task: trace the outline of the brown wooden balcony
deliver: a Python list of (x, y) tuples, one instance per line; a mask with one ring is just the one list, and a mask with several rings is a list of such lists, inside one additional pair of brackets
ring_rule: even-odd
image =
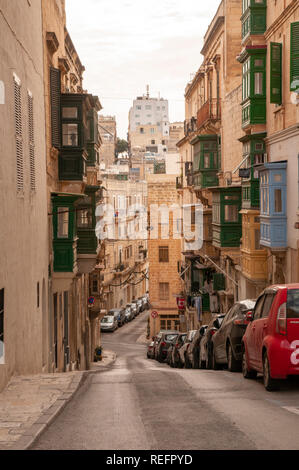
[(220, 100), (218, 99), (210, 99), (200, 108), (197, 114), (197, 128), (199, 129), (207, 120), (216, 121), (221, 119), (221, 107)]

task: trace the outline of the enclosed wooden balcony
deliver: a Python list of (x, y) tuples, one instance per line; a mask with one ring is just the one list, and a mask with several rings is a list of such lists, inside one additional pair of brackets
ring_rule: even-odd
[(203, 125), (205, 123), (210, 120), (211, 121), (215, 122), (221, 119), (221, 104), (220, 99), (209, 99), (209, 100), (204, 103), (204, 104), (199, 110), (197, 114), (197, 128), (200, 129)]

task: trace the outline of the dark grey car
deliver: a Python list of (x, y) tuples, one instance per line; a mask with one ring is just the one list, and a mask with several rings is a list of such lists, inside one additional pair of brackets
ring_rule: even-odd
[(226, 315), (219, 329), (215, 333), (212, 338), (212, 365), (214, 369), (220, 368), (221, 365), (228, 365), (228, 370), (232, 372), (241, 371), (242, 357), (242, 339), (245, 333), (248, 323), (246, 319), (246, 314), (254, 309), (256, 301), (255, 300), (247, 299), (247, 300), (236, 302)]
[(179, 333), (176, 331), (169, 331), (164, 333), (163, 333), (159, 342), (157, 346), (157, 350), (156, 357), (159, 362), (163, 362), (165, 361), (167, 357), (167, 353), (171, 343), (177, 338)]

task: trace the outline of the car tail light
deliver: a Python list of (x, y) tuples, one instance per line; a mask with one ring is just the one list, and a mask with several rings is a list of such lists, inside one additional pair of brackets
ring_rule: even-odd
[(176, 343), (175, 346), (177, 349), (179, 347), (179, 343)]
[(211, 336), (213, 336), (216, 332), (216, 330), (211, 330)]
[(287, 333), (287, 323), (286, 306), (286, 302), (285, 302), (279, 307), (277, 316), (276, 329), (277, 333), (281, 334), (282, 335), (286, 335)]
[(245, 319), (238, 319), (233, 321), (234, 325), (248, 325), (249, 323), (249, 321)]
[(190, 345), (190, 343), (188, 343), (187, 346), (187, 351), (189, 349)]
[(161, 342), (161, 346), (164, 347), (166, 346), (166, 344), (163, 340), (163, 342)]

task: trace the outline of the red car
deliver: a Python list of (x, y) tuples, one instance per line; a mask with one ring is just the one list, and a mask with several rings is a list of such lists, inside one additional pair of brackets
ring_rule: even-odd
[(263, 373), (264, 377), (264, 384), (267, 391), (278, 390), (279, 384), (278, 379), (285, 379), (291, 375), (299, 375), (299, 284), (289, 284), (287, 285), (275, 285), (268, 288), (261, 294), (257, 301), (253, 312), (248, 312), (246, 317), (249, 323), (243, 338), (243, 357), (242, 364), (243, 376), (246, 378), (255, 378), (258, 372)]

